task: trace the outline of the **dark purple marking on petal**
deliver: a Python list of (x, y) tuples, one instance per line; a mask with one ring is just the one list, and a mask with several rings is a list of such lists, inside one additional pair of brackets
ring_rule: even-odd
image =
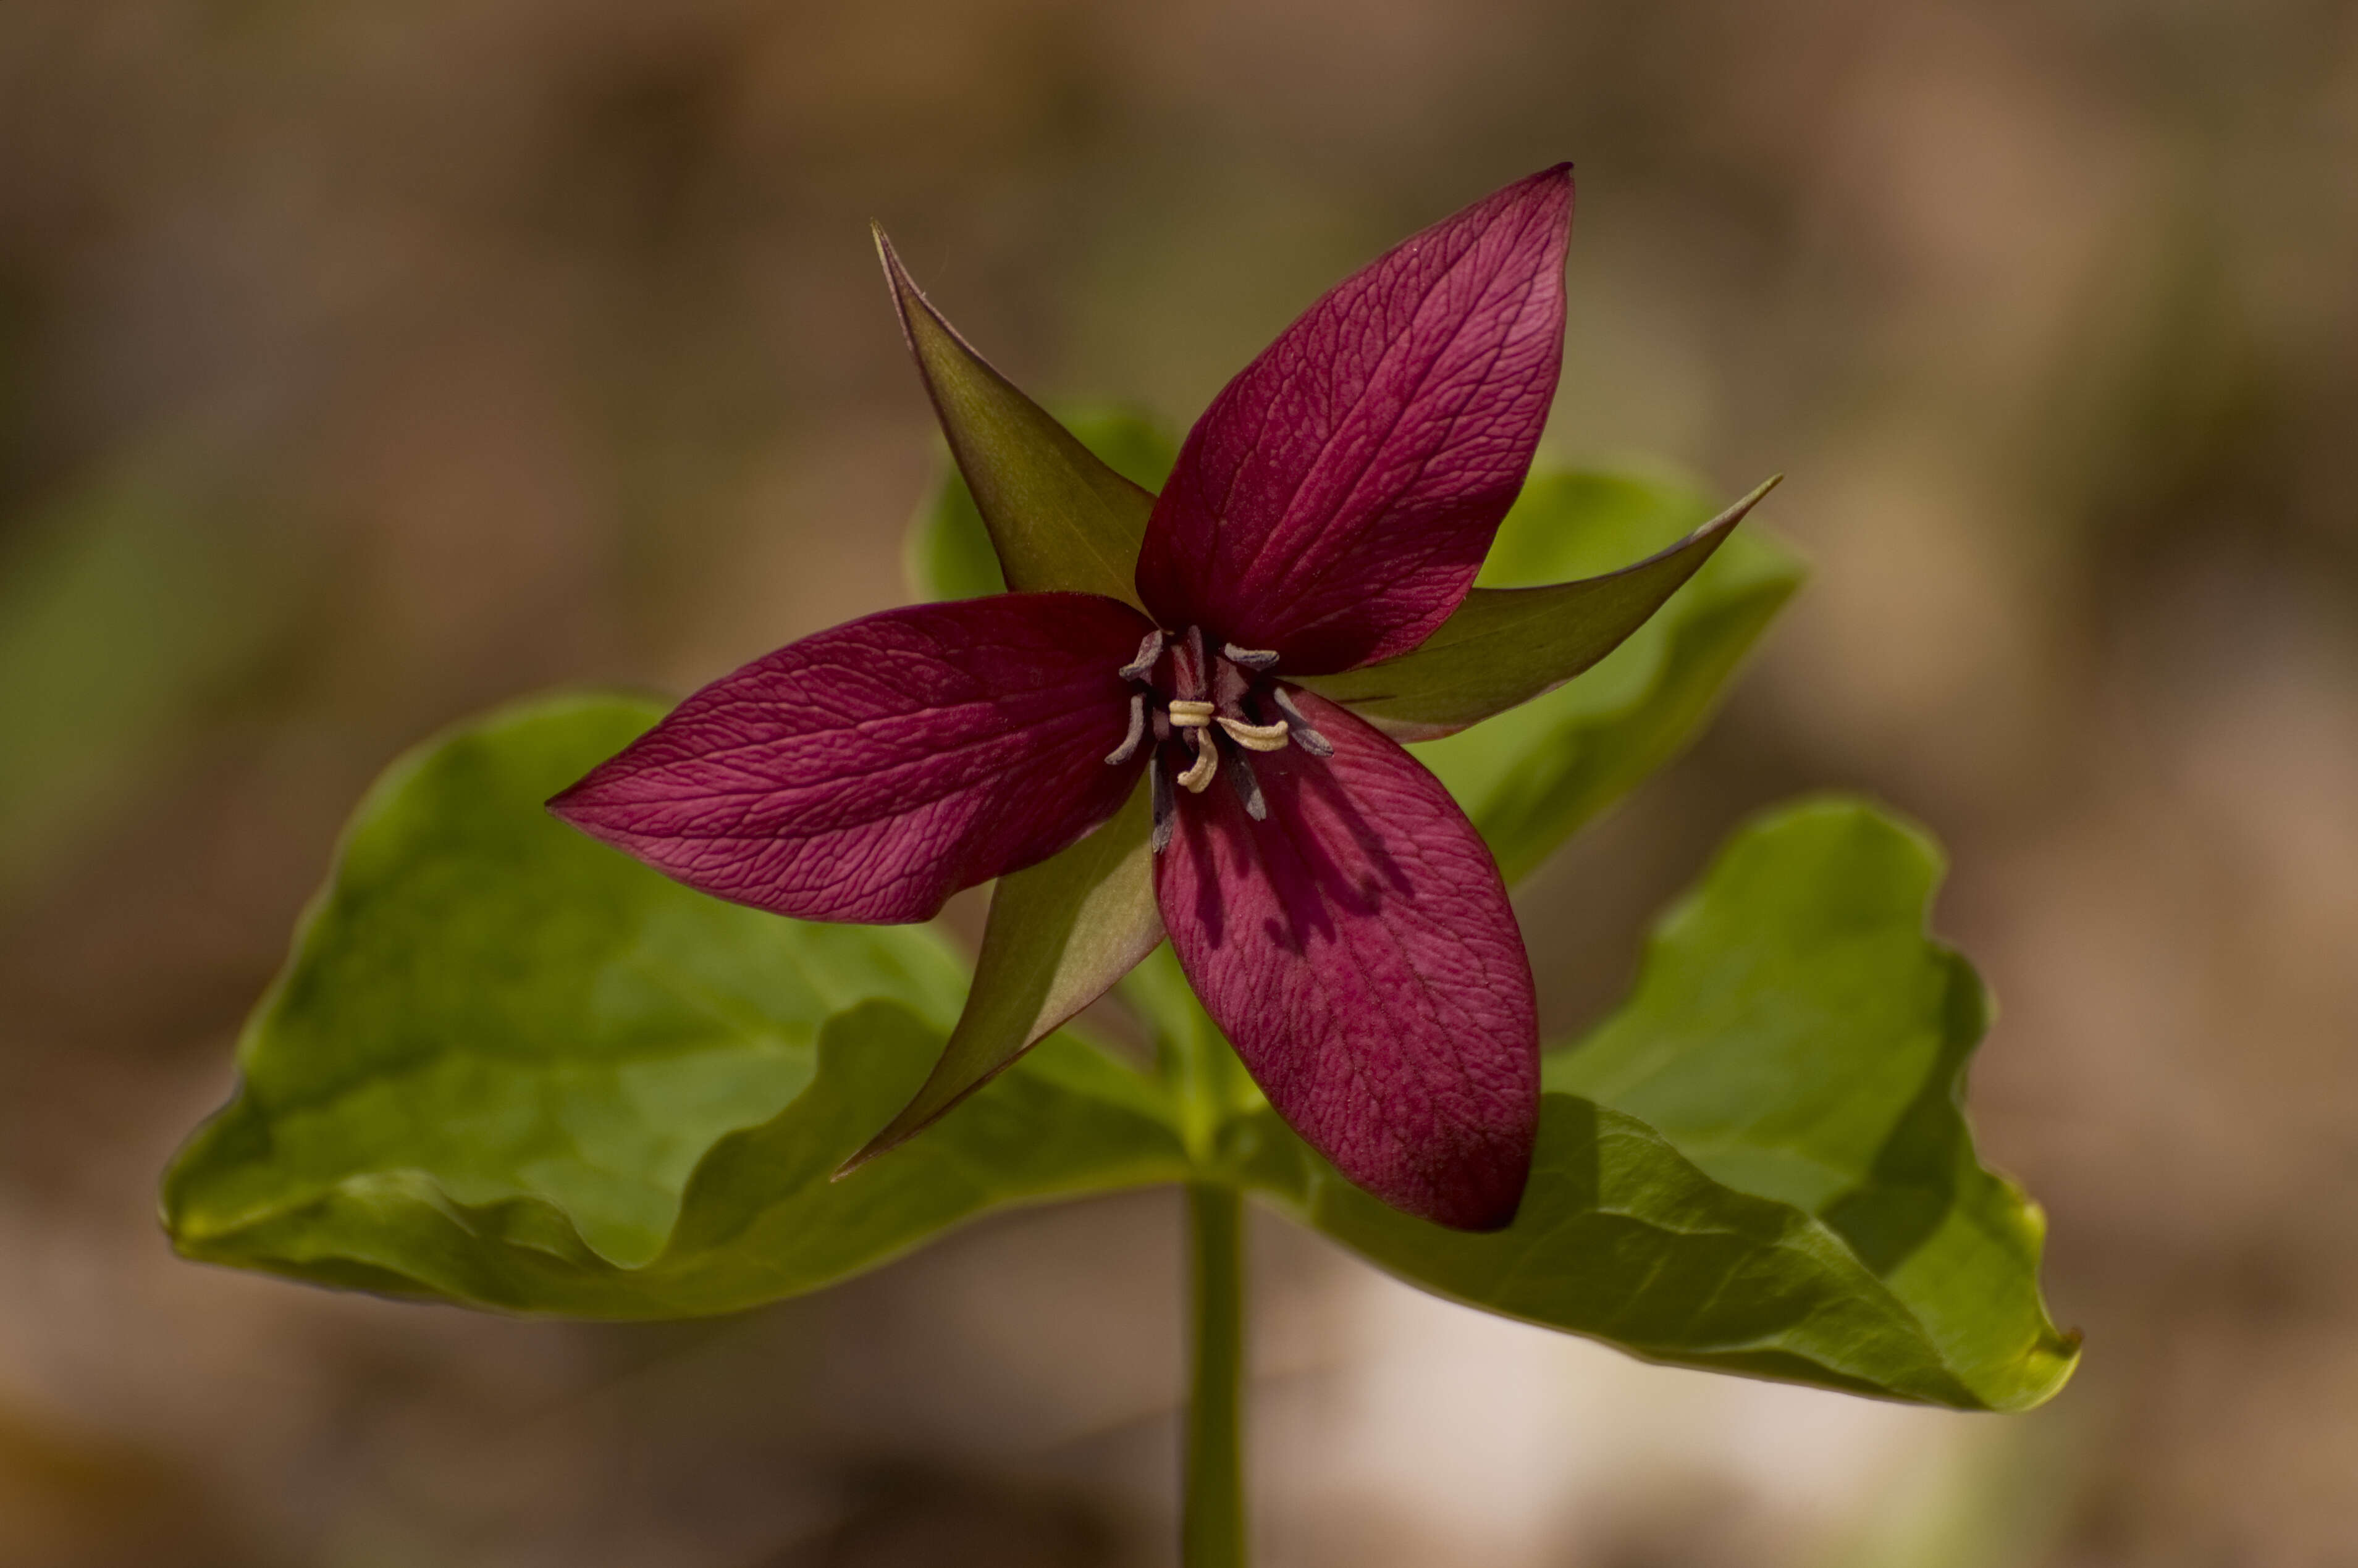
[(1217, 790), (1180, 802), (1175, 839), (1157, 861), (1157, 895), (1165, 925), (1191, 983), (1281, 1116), (1352, 1181), (1394, 1207), (1459, 1230), (1496, 1230), (1512, 1221), (1528, 1175), (1539, 1109), (1539, 1055), (1531, 970), (1501, 879), (1483, 842), (1437, 780), (1401, 748), (1347, 712), (1311, 694), (1293, 696), (1335, 749), (1325, 762), (1293, 748), (1253, 758), (1267, 820), (1255, 822), (1233, 791)]
[(1157, 754), (1149, 762), (1149, 776), (1152, 820), (1151, 848), (1152, 854), (1159, 856), (1169, 847), (1175, 826), (1175, 798), (1169, 772)]
[(549, 803), (555, 814), (682, 882), (719, 897), (804, 919), (888, 923), (929, 919), (952, 893), (1035, 863), (1065, 848), (1114, 813), (1134, 786), (1142, 757), (1106, 763), (1125, 737), (1131, 689), (1117, 671), (1136, 650), (1146, 623), (1134, 608), (1096, 595), (1014, 594), (885, 611), (793, 643), (695, 693), (641, 739)]
[(1335, 287), (1227, 386), (1191, 432), (1149, 524), (1136, 575), (1141, 599), (1164, 626), (1198, 625), (1244, 648), (1275, 650), (1289, 674), (1326, 673), (1409, 651), (1449, 617), (1471, 585), (1500, 521), (1522, 483), (1554, 392), (1563, 335), (1563, 262), (1573, 192), (1568, 164), (1513, 184), (1412, 238)]

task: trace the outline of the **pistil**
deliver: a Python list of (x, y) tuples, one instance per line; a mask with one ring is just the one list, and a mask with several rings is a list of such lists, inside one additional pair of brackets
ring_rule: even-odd
[[(1269, 675), (1280, 660), (1276, 650), (1244, 649), (1230, 641), (1208, 657), (1202, 629), (1191, 626), (1183, 635), (1154, 629), (1141, 640), (1135, 659), (1118, 672), (1141, 688), (1131, 693), (1129, 726), (1121, 744), (1105, 759), (1110, 766), (1127, 762), (1146, 747), (1156, 854), (1166, 848), (1174, 837), (1177, 788), (1200, 795), (1224, 770), (1250, 820), (1265, 821), (1269, 808), (1249, 755), (1273, 753), (1297, 744), (1313, 757), (1331, 757), (1334, 748), (1306, 720), (1287, 692)], [(1174, 741), (1187, 748), (1185, 758), (1172, 758), (1165, 749)]]

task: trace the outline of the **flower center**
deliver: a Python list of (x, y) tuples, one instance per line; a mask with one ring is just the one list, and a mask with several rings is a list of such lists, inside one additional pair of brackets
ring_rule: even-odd
[(1175, 801), (1173, 786), (1200, 794), (1224, 771), (1251, 819), (1265, 820), (1267, 808), (1249, 755), (1279, 751), (1293, 744), (1315, 757), (1332, 755), (1332, 746), (1305, 720), (1286, 687), (1271, 674), (1279, 659), (1274, 651), (1241, 649), (1227, 642), (1211, 653), (1200, 627), (1174, 636), (1157, 628), (1142, 640), (1136, 658), (1117, 671), (1133, 684), (1128, 734), (1106, 761), (1120, 766), (1148, 746), (1154, 851), (1161, 854), (1172, 839)]

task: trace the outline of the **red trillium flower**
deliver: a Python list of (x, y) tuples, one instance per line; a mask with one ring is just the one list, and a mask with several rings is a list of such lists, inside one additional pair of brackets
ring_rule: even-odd
[[(1531, 972), (1499, 873), (1477, 832), (1441, 783), (1392, 738), (1444, 733), (1472, 718), (1378, 725), (1349, 700), (1375, 667), (1414, 683), (1416, 651), (1459, 612), (1540, 438), (1560, 368), (1571, 178), (1563, 165), (1512, 185), (1405, 242), (1329, 292), (1229, 384), (1191, 430), (1165, 489), (1152, 502), (1095, 462), (957, 339), (883, 250), (911, 343), (1016, 591), (878, 613), (795, 642), (697, 692), (647, 735), (550, 803), (562, 818), (700, 891), (806, 920), (901, 923), (931, 918), (956, 891), (1001, 877), (975, 992), (935, 1080), (870, 1152), (914, 1132), (1110, 985), (1167, 933), (1189, 981), (1277, 1112), (1350, 1180), (1397, 1208), (1463, 1230), (1498, 1229), (1512, 1220), (1530, 1169), (1539, 1107), (1539, 1060)], [(998, 983), (1027, 930), (1046, 924), (1066, 940), (1061, 966), (1010, 1004)], [(1012, 422), (1048, 458), (1009, 472), (988, 437)], [(1648, 591), (1641, 621), (1719, 537), (1706, 529)], [(1141, 531), (1075, 526), (1097, 504)], [(1024, 551), (1062, 527), (1062, 553)]]

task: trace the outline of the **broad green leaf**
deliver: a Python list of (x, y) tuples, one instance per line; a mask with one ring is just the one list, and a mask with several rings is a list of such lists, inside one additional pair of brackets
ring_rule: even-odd
[[(955, 465), (949, 465), (910, 527), (904, 555), (906, 576), (920, 597), (937, 600), (975, 597), (1006, 591), (1007, 583), (976, 500)], [(1150, 491), (1159, 489), (1175, 458), (1175, 445), (1155, 422), (1135, 412), (1099, 406), (1059, 408), (1056, 418), (1084, 446), (1121, 477)]]
[[(1961, 1409), (2020, 1410), (2051, 1398), (2072, 1371), (2078, 1341), (2054, 1330), (2036, 1289), (2042, 1221), (2019, 1191), (1978, 1165), (1958, 1103), (1964, 1061), (1983, 1028), (1986, 1004), (1968, 965), (1924, 935), (1925, 913), (1941, 865), (1931, 843), (1860, 804), (1825, 801), (1786, 810), (1738, 835), (1702, 886), (1662, 921), (1634, 996), (1581, 1046), (1549, 1057), (1534, 1175), (1515, 1225), (1493, 1236), (1455, 1233), (1402, 1216), (1351, 1187), (1263, 1106), (1238, 1104), (1203, 1158), (1410, 1283), (1477, 1308), (1601, 1339), (1646, 1359)], [(1217, 1033), (1190, 1016), (1186, 998), (1129, 987), (1161, 1032)]]
[(1137, 604), (1133, 580), (1137, 553), (1152, 507), (1153, 496), (1115, 472), (981, 358), (933, 307), (909, 277), (880, 227), (875, 236), (906, 337), (946, 437), (990, 533), (1007, 586), (1016, 591), (1082, 590)]
[(1125, 983), (1121, 993), (1150, 1023), (1205, 1104), (1187, 1108), (1194, 1146), (1200, 1163), (1342, 1241), (1405, 1282), (1478, 1309), (1595, 1338), (1651, 1360), (1963, 1409), (1989, 1408), (1991, 1403), (1948, 1364), (1927, 1329), (1828, 1228), (1794, 1206), (1715, 1181), (1637, 1118), (1548, 1086), (1531, 1180), (1515, 1225), (1490, 1236), (1453, 1231), (1402, 1215), (1351, 1187), (1274, 1115), (1194, 996), (1165, 946)]
[(2037, 1285), (2044, 1219), (2020, 1190), (1979, 1165), (1961, 1104), (1968, 1059), (1987, 1026), (1987, 998), (1969, 962), (1925, 935), (1928, 911), (1945, 865), (1933, 842), (1858, 801), (1823, 800), (1784, 809), (1736, 835), (1697, 890), (1665, 917), (1650, 941), (1636, 994), (1583, 1043), (1549, 1058), (1547, 1086), (1588, 1096), (1646, 1122), (1714, 1179), (1814, 1214), (1906, 1305), (1961, 1378), (1993, 1404), (2010, 1407), (2044, 1399), (2069, 1375), (2077, 1346), (2048, 1319)]
[[(1675, 754), (1701, 725), (1742, 656), (1801, 581), (1800, 563), (1756, 528), (1737, 531), (1651, 618), (1577, 680), (1456, 735), (1414, 746), (1415, 754), (1442, 779), (1483, 833), (1510, 881), (1535, 868), (1563, 839)], [(1487, 588), (1555, 583), (1612, 570), (1676, 542), (1712, 516), (1711, 502), (1690, 490), (1656, 481), (1581, 471), (1534, 474), (1502, 528), (1479, 580)]]
[(1448, 621), (1410, 654), (1336, 674), (1306, 678), (1302, 682), (1403, 742), (1438, 739), (1527, 703), (1590, 669), (1620, 645), (1702, 568), (1745, 515), (1778, 481), (1773, 478), (1684, 538), (1634, 564), (1603, 575), (1537, 587), (1476, 587)]
[(982, 946), (966, 1004), (940, 1059), (914, 1099), (850, 1161), (853, 1167), (895, 1146), (926, 1127), (1019, 1058), (1026, 1049), (1102, 995), (1163, 940), (1163, 929), (1154, 894), (1148, 791), (1142, 782), (1118, 814), (1082, 841), (1044, 862), (997, 880)]
[(1515, 1225), (1487, 1236), (1453, 1231), (1402, 1215), (1349, 1186), (1267, 1114), (1230, 1130), (1230, 1143), (1253, 1185), (1311, 1224), (1408, 1283), (1482, 1310), (1598, 1339), (1648, 1359), (1963, 1409), (1991, 1408), (1992, 1402), (1960, 1378), (1914, 1316), (1827, 1229), (1796, 1208), (1716, 1184), (1639, 1120), (1567, 1093), (1543, 1095), (1540, 1138), (1531, 1183)]
[(329, 885), (304, 920), (291, 961), (240, 1041), (240, 1092), (181, 1152), (165, 1183), (165, 1221), (184, 1253), (320, 1281), (522, 1310), (630, 1317), (726, 1311), (817, 1286), (893, 1255), (958, 1219), (1004, 1203), (1184, 1176), (1186, 1164), (1161, 1089), (1089, 1046), (1056, 1036), (912, 1147), (837, 1183), (829, 1175), (918, 1088), (961, 1001), (959, 965), (929, 929), (805, 925), (721, 903), (684, 888), (554, 821), (540, 802), (650, 725), (660, 707), (633, 699), (575, 696), (533, 703), (460, 730), (397, 764), (358, 808)]

